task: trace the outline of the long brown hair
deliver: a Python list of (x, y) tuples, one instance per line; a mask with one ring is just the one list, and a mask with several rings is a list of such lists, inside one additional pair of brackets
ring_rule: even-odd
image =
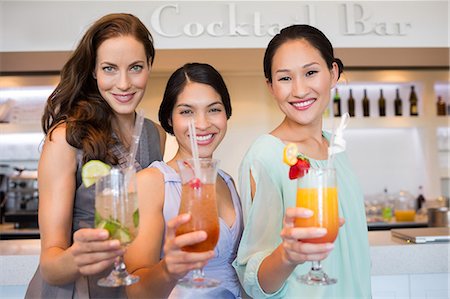
[(98, 47), (107, 39), (120, 36), (132, 36), (144, 45), (147, 60), (151, 66), (155, 55), (152, 35), (142, 22), (136, 17), (130, 14), (109, 14), (96, 21), (87, 31), (71, 56), (62, 69), (60, 81), (56, 88), (48, 98), (42, 119), (42, 129), (51, 138), (52, 131), (60, 124), (66, 123), (66, 140), (72, 146), (83, 151), (83, 163), (92, 159), (99, 159), (110, 164), (117, 164), (117, 158), (111, 152), (111, 145), (116, 142), (111, 138), (113, 133), (112, 124), (114, 113), (110, 107), (100, 94), (96, 81), (93, 76), (96, 63)]

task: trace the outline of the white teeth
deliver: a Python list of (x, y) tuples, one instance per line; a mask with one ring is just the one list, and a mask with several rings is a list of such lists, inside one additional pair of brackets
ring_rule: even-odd
[(208, 140), (212, 138), (213, 134), (207, 134), (209, 135), (198, 136), (197, 134), (196, 139), (196, 140), (200, 141), (204, 141)]
[(305, 107), (312, 104), (315, 101), (313, 100), (307, 100), (309, 101), (304, 101), (300, 102), (292, 103), (293, 106), (298, 107), (300, 108)]

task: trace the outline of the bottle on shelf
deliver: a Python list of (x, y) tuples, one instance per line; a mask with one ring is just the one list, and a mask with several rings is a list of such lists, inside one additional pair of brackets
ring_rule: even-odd
[(350, 89), (349, 92), (349, 97), (347, 101), (348, 108), (348, 112), (351, 118), (355, 116), (355, 101), (352, 94), (352, 89)]
[(390, 201), (387, 189), (385, 187), (382, 199), (382, 216), (383, 220), (387, 222), (391, 221), (391, 220), (393, 216), (393, 203)]
[(416, 210), (417, 212), (421, 210), (425, 202), (426, 201), (424, 196), (423, 195), (422, 186), (419, 186), (419, 194), (416, 200)]
[(437, 107), (437, 115), (440, 116), (445, 116), (446, 114), (446, 104), (442, 98), (442, 96), (438, 96)]
[(335, 90), (335, 94), (333, 100), (333, 108), (334, 116), (336, 117), (340, 117), (341, 115), (341, 99), (337, 87)]
[(396, 92), (396, 97), (394, 101), (394, 104), (395, 116), (402, 116), (403, 109), (402, 106), (402, 101), (399, 95), (399, 90), (397, 87)]
[(365, 117), (369, 117), (370, 115), (370, 102), (368, 97), (367, 96), (367, 91), (368, 90), (364, 89), (364, 96), (362, 101), (363, 109), (363, 116)]
[(384, 90), (380, 89), (380, 96), (378, 100), (379, 116), (382, 117), (386, 116), (386, 101), (383, 95), (383, 91)]
[(415, 86), (413, 85), (412, 84), (411, 88), (409, 100), (410, 104), (410, 116), (418, 116), (418, 99), (415, 90)]

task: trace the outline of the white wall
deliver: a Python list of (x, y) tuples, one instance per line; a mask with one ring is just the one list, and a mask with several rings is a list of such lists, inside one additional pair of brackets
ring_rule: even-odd
[(155, 37), (157, 49), (208, 48), (263, 48), (274, 34), (281, 28), (294, 23), (307, 23), (322, 29), (330, 38), (335, 47), (449, 47), (448, 19), (449, 13), (448, 1), (443, 0), (433, 1), (261, 1), (95, 1), (29, 1), (1, 0), (0, 5), (0, 52), (35, 51), (63, 51), (72, 50), (86, 28), (102, 15), (113, 12), (128, 12), (136, 15), (148, 26)]

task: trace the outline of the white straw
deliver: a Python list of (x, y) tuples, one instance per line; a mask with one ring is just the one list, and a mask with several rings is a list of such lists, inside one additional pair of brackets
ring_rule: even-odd
[(199, 178), (200, 172), (199, 158), (198, 149), (196, 138), (196, 134), (195, 123), (193, 118), (191, 118), (189, 122), (189, 131), (191, 147), (192, 156), (194, 164), (194, 173), (196, 178)]
[(143, 109), (139, 109), (137, 112), (132, 138), (129, 156), (128, 166), (132, 166), (134, 163), (141, 134), (144, 120), (144, 113)]
[(346, 113), (342, 115), (341, 121), (339, 125), (335, 131), (334, 130), (330, 139), (330, 142), (328, 150), (328, 159), (327, 168), (331, 168), (333, 163), (333, 161), (335, 154), (344, 151), (346, 146), (345, 140), (343, 138), (343, 133), (348, 124), (349, 118), (350, 117), (348, 113)]

